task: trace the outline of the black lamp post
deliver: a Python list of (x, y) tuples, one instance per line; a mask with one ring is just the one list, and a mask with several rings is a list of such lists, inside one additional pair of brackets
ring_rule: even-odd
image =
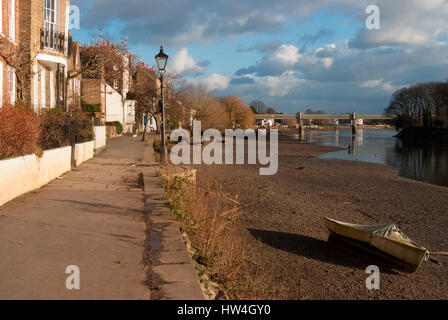
[(164, 53), (162, 45), (160, 51), (155, 57), (157, 64), (160, 82), (161, 88), (161, 98), (159, 102), (162, 119), (161, 122), (161, 146), (160, 148), (161, 162), (162, 166), (167, 164), (167, 152), (165, 136), (165, 123), (164, 100), (164, 79), (163, 75), (164, 75), (168, 57), (169, 56)]

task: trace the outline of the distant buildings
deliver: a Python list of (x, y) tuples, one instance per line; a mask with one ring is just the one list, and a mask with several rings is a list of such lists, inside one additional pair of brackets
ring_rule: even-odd
[(262, 127), (273, 127), (275, 123), (274, 119), (272, 118), (268, 119), (265, 119), (257, 120), (257, 126)]

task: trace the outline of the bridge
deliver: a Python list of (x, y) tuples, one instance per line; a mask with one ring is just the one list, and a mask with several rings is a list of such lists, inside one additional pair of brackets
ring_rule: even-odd
[(302, 140), (304, 137), (304, 125), (303, 120), (351, 120), (352, 126), (352, 134), (356, 136), (357, 128), (356, 119), (371, 120), (392, 120), (396, 117), (392, 116), (383, 114), (358, 114), (355, 112), (351, 113), (337, 114), (308, 114), (301, 112), (294, 114), (256, 114), (255, 117), (258, 120), (266, 120), (270, 119), (279, 120), (297, 120), (299, 124), (299, 135)]
[(312, 114), (298, 113), (296, 114), (256, 114), (255, 116), (257, 120), (275, 119), (276, 120), (290, 120), (294, 119), (299, 120), (301, 119), (304, 120), (308, 119), (313, 120), (320, 120), (324, 119), (335, 120), (353, 120), (353, 115), (355, 115), (355, 119), (376, 120), (391, 120), (395, 118), (392, 116), (381, 114), (358, 114), (354, 113), (336, 114)]

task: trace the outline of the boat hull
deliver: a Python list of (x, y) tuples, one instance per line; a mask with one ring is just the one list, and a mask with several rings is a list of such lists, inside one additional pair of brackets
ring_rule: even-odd
[(427, 249), (408, 245), (373, 234), (370, 228), (374, 228), (379, 226), (365, 226), (345, 224), (325, 217), (326, 226), (330, 232), (330, 241), (344, 244), (368, 254), (370, 256), (401, 270), (410, 273), (415, 272), (419, 267), (427, 254)]

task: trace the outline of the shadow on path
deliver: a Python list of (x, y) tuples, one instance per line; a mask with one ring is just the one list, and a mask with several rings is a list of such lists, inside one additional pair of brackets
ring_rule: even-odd
[[(82, 201), (70, 200), (52, 199), (53, 201), (64, 202), (78, 205), (82, 207), (89, 208), (90, 212), (95, 212), (112, 214), (116, 214), (123, 215), (131, 213), (142, 214), (143, 210), (120, 206), (115, 206), (107, 203), (93, 202), (84, 202)], [(105, 209), (110, 209), (106, 211)]]

